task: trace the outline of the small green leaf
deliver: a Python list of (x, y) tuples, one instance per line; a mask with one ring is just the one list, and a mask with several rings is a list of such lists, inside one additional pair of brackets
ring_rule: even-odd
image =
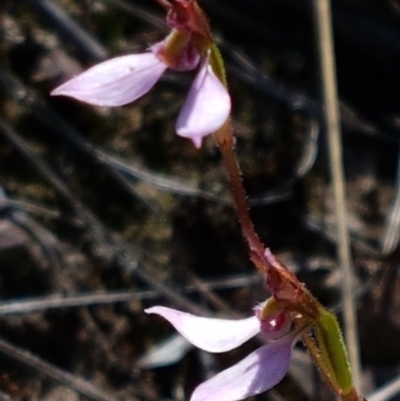
[(316, 322), (315, 332), (321, 359), (331, 373), (332, 377), (337, 383), (338, 386), (343, 394), (349, 393), (352, 389), (352, 380), (350, 368), (345, 347), (339, 325), (336, 317), (325, 309), (321, 307), (319, 310), (319, 316)]

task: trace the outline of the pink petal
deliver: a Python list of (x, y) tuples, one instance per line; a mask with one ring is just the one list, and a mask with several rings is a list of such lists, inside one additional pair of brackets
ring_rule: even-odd
[(156, 306), (145, 310), (146, 313), (155, 313), (162, 316), (167, 320), (190, 342), (197, 347), (206, 351), (215, 353), (229, 351), (239, 346), (260, 332), (259, 320), (254, 316), (248, 319), (236, 320), (228, 320), (200, 317), (176, 310), (160, 306)]
[(237, 401), (263, 392), (271, 388), (280, 382), (285, 375), (288, 369), (292, 349), (297, 339), (296, 335), (290, 335), (278, 341), (272, 342), (259, 348), (237, 364), (225, 370), (198, 386), (192, 395), (190, 401)]
[(191, 139), (197, 148), (201, 147), (202, 138), (214, 132), (222, 126), (228, 118), (231, 108), (231, 104), (230, 97), (226, 89), (214, 73), (207, 60), (202, 66), (190, 90), (186, 100), (180, 112), (176, 125), (177, 135)]
[(168, 67), (158, 59), (151, 51), (147, 53), (118, 57), (99, 64), (93, 67), (58, 87), (52, 91), (51, 95), (62, 95), (69, 96), (87, 103), (100, 106), (121, 106), (134, 101), (142, 96), (152, 88), (166, 69)]

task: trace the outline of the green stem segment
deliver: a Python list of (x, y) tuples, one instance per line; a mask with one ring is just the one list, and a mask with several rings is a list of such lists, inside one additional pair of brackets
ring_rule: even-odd
[[(308, 350), (322, 377), (336, 395), (343, 401), (367, 401), (362, 398), (353, 386), (350, 368), (339, 325), (335, 316), (321, 306), (320, 306), (318, 318), (309, 325), (314, 328), (315, 338), (312, 337), (309, 332), (304, 332), (302, 336), (303, 341)], [(302, 319), (295, 325), (303, 324)]]

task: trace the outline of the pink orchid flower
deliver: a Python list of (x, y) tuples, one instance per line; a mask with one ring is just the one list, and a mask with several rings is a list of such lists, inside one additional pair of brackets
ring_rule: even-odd
[(176, 131), (179, 136), (191, 139), (197, 148), (201, 146), (202, 138), (218, 130), (226, 121), (230, 113), (231, 105), (230, 96), (225, 88), (213, 71), (208, 56), (200, 63), (200, 56), (194, 47), (190, 44), (179, 54), (174, 56), (172, 61), (166, 57), (165, 52), (168, 36), (165, 40), (154, 45), (146, 53), (122, 56), (100, 63), (68, 81), (52, 91), (50, 95), (61, 95), (68, 96), (93, 105), (113, 107), (120, 106), (133, 102), (148, 92), (156, 83), (168, 67), (178, 71), (186, 71), (196, 69), (201, 63), (200, 68), (178, 117), (176, 125)]
[(271, 388), (281, 381), (287, 372), (292, 350), (299, 337), (299, 332), (290, 331), (291, 323), (289, 318), (284, 311), (264, 320), (261, 315), (262, 305), (255, 308), (255, 316), (240, 320), (229, 320), (200, 317), (176, 310), (157, 305), (144, 311), (149, 314), (158, 314), (170, 322), (181, 335), (198, 348), (210, 352), (216, 353), (229, 351), (241, 345), (251, 338), (260, 333), (264, 336), (268, 343), (254, 351), (241, 361), (199, 385), (192, 395), (190, 401), (237, 401), (263, 392)]

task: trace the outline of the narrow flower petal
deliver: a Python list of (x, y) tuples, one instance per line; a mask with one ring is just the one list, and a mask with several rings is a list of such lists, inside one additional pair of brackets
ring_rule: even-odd
[(237, 364), (225, 370), (198, 386), (192, 395), (190, 401), (237, 401), (263, 392), (271, 388), (281, 381), (288, 369), (292, 349), (297, 339), (296, 335), (292, 334), (278, 341), (272, 342), (259, 348)]
[(258, 319), (254, 316), (250, 318), (239, 320), (228, 320), (200, 317), (176, 310), (160, 306), (155, 306), (144, 311), (149, 314), (154, 313), (160, 315), (170, 322), (187, 340), (197, 347), (206, 351), (215, 353), (229, 351), (239, 346), (254, 336), (260, 331), (260, 327)]
[(226, 89), (214, 73), (207, 60), (203, 64), (190, 90), (186, 100), (180, 112), (176, 125), (177, 135), (191, 139), (197, 148), (201, 147), (202, 138), (214, 132), (222, 126), (228, 118), (231, 108), (231, 104), (230, 97)]
[(166, 69), (168, 67), (158, 59), (151, 51), (147, 53), (118, 57), (99, 64), (93, 67), (65, 83), (52, 91), (51, 95), (60, 95), (69, 96), (87, 103), (100, 106), (121, 106), (134, 101), (142, 96), (152, 88)]

